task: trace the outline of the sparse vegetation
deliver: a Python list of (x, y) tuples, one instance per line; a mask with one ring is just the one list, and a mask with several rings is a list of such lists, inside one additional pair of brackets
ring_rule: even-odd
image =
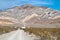
[(32, 33), (36, 35), (36, 36), (40, 36), (40, 37), (44, 36), (48, 38), (51, 38), (51, 36), (56, 37), (57, 37), (57, 40), (59, 40), (60, 38), (60, 30), (59, 32), (60, 28), (35, 28), (31, 27), (29, 28), (24, 29), (25, 31), (30, 33), (31, 35)]
[(4, 26), (0, 28), (0, 34), (2, 34), (10, 32), (18, 29), (18, 27), (10, 26)]
[[(29, 33), (30, 34), (35, 34), (36, 36), (40, 36), (42, 38), (48, 38), (46, 39), (50, 40), (53, 39), (51, 40), (55, 39), (50, 37), (52, 36), (53, 37), (57, 37), (57, 40), (60, 40), (60, 30), (59, 32), (60, 28), (37, 28), (31, 27), (27, 28), (27, 27), (24, 29), (21, 28), (21, 30), (25, 30), (24, 31)], [(0, 28), (0, 34), (2, 34), (10, 32), (18, 29), (18, 27), (10, 26), (5, 26), (2, 28)]]

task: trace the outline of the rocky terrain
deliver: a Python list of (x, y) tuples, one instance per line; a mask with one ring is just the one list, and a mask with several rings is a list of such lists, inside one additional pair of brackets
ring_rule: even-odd
[[(45, 24), (43, 25), (48, 24), (58, 24), (56, 23), (60, 24), (60, 18), (59, 20), (60, 16), (60, 11), (51, 9), (51, 8), (41, 6), (37, 6), (27, 5), (23, 5), (21, 6), (17, 6), (9, 9), (2, 12), (0, 12), (0, 24), (4, 23), (2, 24), (5, 26), (4, 24), (6, 24), (6, 21), (8, 21), (8, 23), (9, 25), (13, 25), (11, 24), (19, 26), (23, 26), (24, 23), (25, 25), (28, 24), (26, 25), (34, 24), (32, 25), (37, 24)], [(4, 20), (2, 23), (1, 20)], [(9, 23), (9, 22), (13, 22), (11, 23)], [(59, 26), (60, 26), (60, 25), (59, 24)], [(4, 21), (5, 21), (5, 22), (4, 22)]]

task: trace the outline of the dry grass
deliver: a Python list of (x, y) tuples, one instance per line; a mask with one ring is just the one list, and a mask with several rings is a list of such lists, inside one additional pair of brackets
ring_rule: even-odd
[(0, 30), (0, 34), (2, 34), (10, 32), (18, 29), (18, 27), (14, 28), (16, 27), (10, 26), (3, 26), (5, 27), (1, 27)]
[(31, 35), (32, 33), (36, 35), (36, 36), (40, 36), (45, 35), (47, 37), (53, 36), (57, 36), (59, 38), (56, 40), (60, 40), (60, 28), (35, 28), (32, 27), (24, 29), (25, 31), (30, 33)]

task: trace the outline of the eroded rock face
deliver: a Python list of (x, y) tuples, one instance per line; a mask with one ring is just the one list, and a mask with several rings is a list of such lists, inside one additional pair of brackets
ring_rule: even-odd
[(18, 24), (20, 22), (18, 20), (7, 16), (8, 17), (2, 17), (4, 16), (0, 17), (0, 25), (4, 26), (7, 25), (11, 25)]
[[(54, 23), (59, 23), (60, 21), (58, 21), (58, 20), (60, 20), (60, 19), (57, 18), (60, 18), (59, 16), (60, 16), (60, 11), (57, 10), (53, 10), (47, 7), (42, 7), (41, 5), (39, 8), (38, 6), (32, 6), (32, 5), (22, 5), (22, 6), (13, 7), (14, 8), (8, 9), (9, 10), (3, 11), (3, 12), (0, 12), (0, 24), (4, 23), (3, 24), (7, 24), (8, 25), (8, 24), (17, 24), (20, 25), (20, 26), (23, 25), (23, 23), (29, 24), (28, 23), (36, 24), (37, 23), (37, 24), (44, 24), (45, 25), (45, 24), (50, 24), (53, 23), (54, 24)], [(57, 21), (56, 19), (58, 19)], [(56, 21), (54, 21), (55, 19)], [(8, 20), (6, 21), (6, 20)], [(3, 17), (2, 16), (3, 16)], [(28, 22), (28, 23), (27, 22)]]

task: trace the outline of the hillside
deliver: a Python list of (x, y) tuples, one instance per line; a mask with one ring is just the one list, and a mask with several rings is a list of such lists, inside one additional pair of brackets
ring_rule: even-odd
[[(57, 10), (53, 10), (53, 9), (47, 7), (43, 7), (43, 6), (22, 5), (22, 6), (16, 6), (16, 7), (11, 8), (2, 12), (0, 12), (0, 19), (2, 19), (3, 18), (4, 20), (7, 19), (8, 20), (9, 19), (10, 21), (14, 21), (14, 23), (17, 23), (17, 26), (19, 24), (20, 26), (23, 25), (22, 23), (25, 23), (25, 22), (23, 22), (25, 20), (25, 21), (28, 21), (28, 23), (30, 23), (29, 20), (34, 24), (38, 23), (38, 24), (41, 24), (42, 23), (42, 24), (49, 24), (50, 23), (50, 24), (53, 23), (54, 24), (54, 23), (60, 23), (60, 21), (59, 21), (60, 19), (59, 18), (60, 18), (59, 16), (60, 16), (60, 11)], [(33, 14), (39, 15), (38, 16), (33, 16)], [(32, 21), (36, 21), (33, 23)], [(42, 19), (43, 21), (40, 20)], [(1, 17), (3, 17), (1, 18)], [(35, 17), (37, 17), (35, 18)], [(9, 18), (7, 19), (7, 18)], [(26, 20), (26, 19), (28, 19)], [(54, 21), (54, 20), (56, 20)], [(29, 17), (28, 17), (29, 16)], [(5, 18), (5, 19), (4, 18)], [(29, 18), (30, 18), (30, 19)], [(57, 20), (58, 19), (58, 20)], [(31, 21), (32, 20), (32, 21)], [(27, 23), (26, 24), (27, 24)]]

